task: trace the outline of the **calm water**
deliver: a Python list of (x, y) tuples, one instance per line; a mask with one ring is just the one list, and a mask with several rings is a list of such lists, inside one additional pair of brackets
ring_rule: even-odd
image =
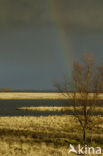
[[(57, 107), (64, 106), (68, 106), (66, 105), (70, 106), (72, 105), (72, 101), (66, 102), (68, 101), (60, 100), (0, 100), (0, 116), (39, 116), (43, 115), (41, 116), (56, 115), (63, 115), (63, 112), (43, 111), (35, 111), (21, 110), (17, 110), (17, 108), (22, 107), (28, 107), (33, 106), (35, 107), (40, 106), (44, 107), (42, 106), (46, 107), (44, 106), (59, 106)], [(70, 111), (68, 112), (66, 112), (70, 115), (73, 113)], [(103, 101), (99, 103), (101, 104), (99, 105), (103, 106)]]
[(55, 115), (60, 115), (64, 114), (60, 112), (39, 111), (35, 111), (21, 110), (17, 110), (17, 108), (22, 107), (26, 107), (35, 106), (33, 107), (37, 106), (35, 107), (40, 106), (59, 106), (57, 107), (61, 106), (66, 105), (67, 102), (65, 101), (57, 100), (59, 101), (55, 100), (0, 100), (0, 116), (39, 116), (44, 115), (42, 116)]

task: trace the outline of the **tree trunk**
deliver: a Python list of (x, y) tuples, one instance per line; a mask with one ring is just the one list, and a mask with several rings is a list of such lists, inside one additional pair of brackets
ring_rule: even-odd
[(83, 128), (83, 143), (85, 146), (86, 142), (86, 128)]

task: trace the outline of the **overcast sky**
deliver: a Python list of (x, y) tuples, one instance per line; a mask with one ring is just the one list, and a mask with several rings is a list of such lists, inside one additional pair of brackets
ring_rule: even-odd
[(102, 62), (103, 57), (102, 53), (103, 49), (103, 0), (46, 0), (0, 0), (0, 73), (0, 88), (26, 89), (30, 89), (39, 90), (39, 89), (46, 90), (51, 90), (55, 89), (53, 86), (52, 81), (55, 79), (61, 80), (64, 73), (71, 74), (71, 65), (73, 60), (79, 58), (82, 53), (87, 49), (96, 55), (98, 61)]

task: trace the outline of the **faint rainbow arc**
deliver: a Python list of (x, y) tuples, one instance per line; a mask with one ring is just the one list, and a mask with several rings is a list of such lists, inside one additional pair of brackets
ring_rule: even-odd
[(66, 65), (67, 65), (67, 68), (71, 68), (72, 59), (73, 57), (71, 53), (71, 49), (72, 49), (70, 44), (70, 40), (69, 37), (67, 41), (66, 35), (63, 28), (64, 28), (64, 24), (62, 20), (61, 22), (61, 18), (60, 13), (59, 13), (57, 8), (58, 8), (55, 0), (47, 0), (48, 5), (51, 16), (55, 26), (57, 30), (57, 32), (56, 32), (58, 36), (59, 42), (60, 40), (60, 45), (62, 49), (62, 54), (61, 52), (62, 57), (64, 57)]

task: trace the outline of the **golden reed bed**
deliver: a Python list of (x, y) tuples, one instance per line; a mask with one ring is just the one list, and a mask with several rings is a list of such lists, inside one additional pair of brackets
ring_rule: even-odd
[[(23, 100), (22, 99), (26, 100), (27, 98), (27, 100), (36, 99), (72, 99), (73, 97), (73, 93), (69, 93), (69, 96), (65, 96), (61, 93), (57, 93), (51, 92), (53, 93), (45, 92), (46, 93), (38, 92), (40, 93), (36, 92), (38, 93), (24, 92), (1, 92), (0, 95), (0, 99), (5, 100), (15, 99), (19, 100), (19, 99)], [(103, 93), (99, 94), (99, 99), (102, 100), (103, 100)], [(78, 93), (77, 92), (76, 97), (79, 99), (81, 99), (81, 95)], [(93, 96), (93, 93), (91, 93), (89, 94), (90, 100)], [(67, 95), (66, 92), (65, 95)]]
[[(59, 111), (57, 112), (66, 111), (73, 111), (74, 109), (72, 106), (68, 107), (37, 107), (31, 106), (33, 107), (20, 107), (16, 109), (20, 110), (24, 110), (35, 111)], [(95, 114), (97, 112), (103, 112), (103, 107), (96, 107), (95, 112), (94, 110)], [(82, 107), (77, 107), (76, 109), (79, 111), (81, 111)], [(89, 110), (89, 107), (88, 108)]]

